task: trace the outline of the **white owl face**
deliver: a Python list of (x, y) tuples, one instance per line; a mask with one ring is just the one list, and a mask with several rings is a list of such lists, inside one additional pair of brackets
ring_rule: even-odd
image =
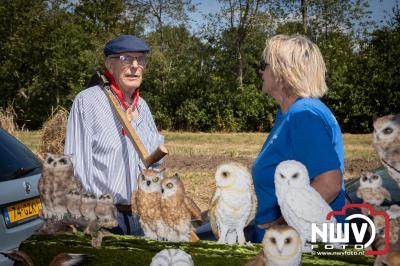
[(217, 187), (222, 188), (234, 187), (237, 188), (244, 188), (248, 187), (251, 183), (251, 176), (245, 167), (236, 163), (225, 163), (227, 164), (222, 164), (218, 166), (215, 176), (216, 184)]
[(269, 259), (276, 261), (282, 261), (291, 259), (297, 254), (301, 251), (302, 245), (300, 237), (297, 231), (291, 227), (286, 225), (279, 225), (277, 226), (273, 226), (267, 230), (265, 234), (262, 242), (265, 256)]
[(360, 187), (365, 188), (377, 188), (382, 186), (382, 177), (377, 174), (369, 172), (363, 174), (360, 179)]
[(173, 196), (177, 193), (179, 185), (180, 179), (179, 181), (179, 177), (176, 173), (172, 178), (169, 178), (163, 181), (168, 181), (166, 182), (162, 182), (161, 185), (161, 191), (162, 195), (161, 197), (165, 199), (166, 198)]
[(81, 194), (78, 190), (74, 189), (73, 189), (68, 192), (66, 198), (67, 196), (67, 200), (80, 200), (81, 198)]
[(82, 198), (82, 202), (85, 203), (93, 203), (97, 202), (97, 198), (95, 194), (89, 192), (85, 192), (84, 194), (83, 192)]
[(44, 167), (51, 168), (71, 168), (72, 166), (72, 162), (70, 157), (66, 155), (57, 155), (49, 153), (47, 153), (46, 156), (47, 156), (44, 162)]
[(400, 114), (396, 115), (390, 115), (382, 117), (379, 118), (374, 121), (373, 126), (374, 126), (373, 139), (374, 144), (389, 143), (394, 142), (399, 135), (400, 133)]
[(103, 203), (112, 204), (114, 203), (113, 198), (114, 197), (110, 194), (104, 194), (99, 196), (97, 201), (99, 202), (97, 203)]
[(301, 163), (297, 161), (293, 160), (288, 160), (280, 163), (277, 167), (275, 173), (275, 184), (281, 186), (287, 187), (302, 188), (310, 184), (308, 172), (305, 166)]
[(138, 178), (138, 185), (141, 190), (149, 193), (154, 192), (161, 192), (161, 181), (163, 178), (163, 174), (160, 172), (155, 172), (150, 174), (149, 171), (145, 171), (145, 172), (140, 174)]

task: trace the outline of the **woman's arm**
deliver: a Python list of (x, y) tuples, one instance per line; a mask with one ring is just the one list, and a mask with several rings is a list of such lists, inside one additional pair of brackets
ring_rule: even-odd
[(339, 170), (333, 170), (326, 172), (319, 175), (315, 177), (311, 185), (315, 190), (319, 192), (319, 193), (325, 201), (329, 204), (336, 198), (339, 193), (341, 189), (342, 179), (341, 174)]

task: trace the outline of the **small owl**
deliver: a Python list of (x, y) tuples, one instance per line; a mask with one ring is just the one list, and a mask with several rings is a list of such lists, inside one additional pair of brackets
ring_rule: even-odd
[(374, 129), (373, 136), (373, 144), (379, 156), (382, 163), (385, 167), (390, 175), (397, 183), (400, 187), (400, 113), (395, 115), (389, 115), (374, 119), (373, 124)]
[(296, 266), (300, 265), (301, 261), (302, 251), (302, 241), (297, 231), (293, 228), (289, 226), (285, 225), (275, 225), (266, 230), (262, 243), (263, 247), (263, 251), (259, 253), (256, 257), (246, 264), (246, 266), (279, 266), (283, 265), (288, 266)]
[(252, 181), (252, 177), (246, 167), (237, 163), (232, 162), (218, 166), (215, 176), (216, 184), (216, 190), (211, 200), (209, 209), (210, 223), (214, 234), (218, 239), (218, 243), (226, 243), (231, 244), (238, 243), (242, 245), (245, 243), (244, 229), (255, 216), (257, 205), (256, 197)]
[(167, 227), (165, 237), (168, 241), (179, 242), (185, 242), (189, 241), (191, 230), (191, 219), (192, 217), (201, 221), (201, 211), (191, 198), (187, 197), (185, 191), (184, 186), (178, 175), (176, 174), (173, 176), (164, 178), (161, 182), (161, 209), (164, 222)]
[(369, 172), (366, 172), (361, 176), (360, 181), (360, 185), (357, 191), (357, 197), (361, 198), (366, 203), (371, 204), (375, 206), (379, 206), (383, 203), (385, 199), (391, 200), (391, 196), (389, 191), (385, 189), (382, 185), (382, 179), (380, 175)]
[(110, 194), (104, 194), (99, 196), (97, 200), (97, 204), (95, 208), (95, 213), (98, 219), (99, 223), (100, 226), (106, 228), (111, 229), (117, 226), (118, 225), (117, 218), (117, 209), (115, 205), (114, 206), (114, 201), (112, 195)]
[(336, 223), (336, 221), (333, 216), (331, 221), (327, 221), (326, 218), (327, 214), (332, 211), (331, 207), (328, 204), (314, 188), (310, 186), (310, 181), (307, 169), (302, 163), (292, 160), (288, 160), (280, 163), (277, 167), (275, 173), (275, 185), (278, 202), (283, 216), (288, 225), (292, 226), (300, 235), (304, 245), (306, 240), (311, 241), (312, 233), (311, 234), (312, 223), (322, 226), (322, 224), (327, 222)]
[(66, 197), (67, 201), (66, 203), (68, 212), (70, 213), (72, 218), (76, 219), (80, 219), (82, 216), (81, 211), (80, 213), (81, 199), (81, 195), (80, 191), (73, 189), (69, 191)]
[(85, 192), (82, 196), (81, 201), (80, 211), (85, 220), (89, 222), (92, 222), (97, 220), (97, 216), (96, 215), (95, 210), (97, 203), (97, 198), (95, 194), (89, 192)]
[(138, 177), (138, 190), (132, 192), (131, 203), (132, 209), (132, 213), (139, 215), (140, 219), (140, 223), (145, 235), (145, 237), (156, 240), (161, 240), (164, 235), (164, 224), (161, 213), (161, 181), (163, 178), (163, 173), (165, 169), (160, 170), (150, 169), (140, 169), (141, 173)]
[[(399, 230), (400, 232), (399, 221), (396, 219), (390, 219), (389, 222), (390, 225), (389, 230), (389, 243), (392, 245), (396, 245), (399, 241)], [(374, 223), (376, 231), (377, 241), (379, 240), (377, 239), (385, 239), (385, 220), (383, 216), (377, 215), (379, 216), (374, 216)]]
[(187, 253), (180, 249), (164, 249), (156, 254), (152, 259), (150, 266), (167, 266), (171, 265), (184, 266), (194, 266), (194, 263), (191, 256)]
[(43, 208), (40, 216), (45, 219), (52, 218), (56, 220), (62, 220), (67, 211), (66, 200), (67, 193), (71, 190), (76, 190), (81, 191), (82, 187), (81, 182), (73, 175), (73, 165), (69, 156), (63, 155), (56, 155), (48, 153), (43, 165), (43, 171), (38, 183), (38, 190), (40, 194)]

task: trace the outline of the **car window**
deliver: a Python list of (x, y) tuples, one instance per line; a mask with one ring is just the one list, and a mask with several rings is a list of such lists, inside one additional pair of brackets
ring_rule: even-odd
[(0, 129), (0, 182), (18, 178), (24, 177), (31, 174), (39, 173), (42, 166), (41, 161), (25, 146), (15, 138), (2, 129)]

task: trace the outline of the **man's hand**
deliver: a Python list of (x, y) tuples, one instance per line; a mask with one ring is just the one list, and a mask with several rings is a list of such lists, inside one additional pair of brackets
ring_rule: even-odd
[(259, 227), (257, 228), (263, 229), (267, 229), (274, 225), (278, 225), (287, 224), (283, 217), (282, 216), (280, 217), (274, 221), (270, 223), (261, 224), (257, 225)]

